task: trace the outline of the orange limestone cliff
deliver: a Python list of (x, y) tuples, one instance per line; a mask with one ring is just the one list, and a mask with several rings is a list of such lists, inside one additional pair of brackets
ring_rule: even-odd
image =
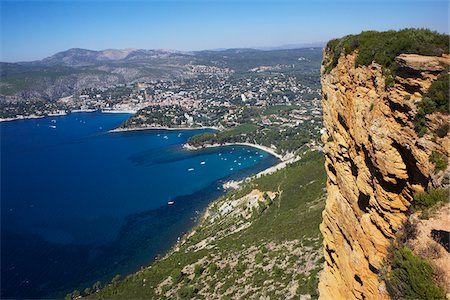
[[(382, 72), (382, 67), (374, 62), (368, 66), (355, 66), (357, 52), (341, 55), (336, 66), (329, 72), (322, 68), (322, 104), (326, 131), (322, 137), (325, 146), (328, 196), (320, 228), (324, 238), (324, 250), (325, 262), (319, 285), (320, 298), (325, 299), (380, 299), (389, 298), (384, 285), (378, 274), (390, 243), (396, 232), (408, 216), (408, 212), (413, 200), (413, 194), (431, 185), (440, 185), (446, 171), (434, 172), (434, 166), (428, 161), (432, 151), (438, 151), (449, 157), (450, 140), (448, 132), (443, 138), (432, 133), (437, 127), (448, 122), (448, 114), (434, 113), (427, 116), (428, 133), (420, 138), (414, 129), (413, 121), (418, 109), (417, 104), (433, 82), (450, 64), (449, 56), (438, 57), (403, 54), (395, 58), (399, 67), (393, 83), (387, 88)], [(324, 62), (330, 61), (333, 55), (328, 48), (324, 51)]]

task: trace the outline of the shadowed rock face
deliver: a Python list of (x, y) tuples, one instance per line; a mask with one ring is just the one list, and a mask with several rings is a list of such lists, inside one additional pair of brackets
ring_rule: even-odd
[[(448, 57), (428, 57), (417, 55), (400, 55), (397, 59), (400, 68), (392, 88), (386, 88), (381, 66), (375, 63), (368, 66), (355, 67), (356, 53), (341, 57), (337, 66), (327, 75), (322, 68), (322, 103), (326, 132), (321, 136), (325, 145), (328, 197), (320, 228), (324, 238), (324, 249), (325, 263), (319, 286), (321, 299), (371, 299), (388, 298), (384, 285), (378, 278), (378, 273), (390, 242), (401, 224), (406, 220), (415, 192), (423, 191), (426, 186), (440, 184), (442, 173), (434, 174), (434, 168), (429, 161), (429, 156), (434, 149), (447, 155), (450, 144), (449, 134), (442, 138), (432, 138), (431, 132), (419, 139), (412, 122), (417, 111), (416, 104), (449, 61)], [(448, 122), (448, 115), (435, 113), (429, 116), (431, 127), (434, 122)], [(324, 52), (324, 60), (330, 60), (332, 54)]]
[(433, 229), (431, 232), (431, 237), (436, 241), (443, 246), (446, 251), (450, 253), (449, 244), (450, 236), (450, 232), (443, 230), (439, 230)]

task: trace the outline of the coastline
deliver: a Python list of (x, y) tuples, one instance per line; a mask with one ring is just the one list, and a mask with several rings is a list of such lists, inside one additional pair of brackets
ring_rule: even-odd
[(8, 118), (0, 118), (0, 122), (7, 122), (19, 120), (36, 119), (38, 119), (43, 118), (48, 116), (45, 115), (31, 115), (27, 116), (20, 116)]
[(261, 176), (268, 175), (272, 174), (284, 168), (288, 165), (293, 163), (301, 159), (301, 157), (299, 156), (294, 156), (287, 158), (284, 160), (255, 174), (238, 181), (233, 180), (227, 181), (222, 185), (223, 189), (227, 190), (228, 189), (238, 189), (242, 186), (240, 185), (245, 182), (254, 178), (260, 178)]
[(130, 114), (134, 114), (138, 111), (136, 110), (101, 110), (102, 113), (117, 113)]
[[(186, 234), (182, 235), (180, 233), (180, 239), (184, 243), (186, 238), (187, 238), (194, 232), (198, 229), (198, 225), (202, 224), (204, 216), (210, 211), (210, 205), (214, 205), (221, 198), (211, 193), (211, 202), (206, 205), (208, 206), (204, 209), (200, 209), (196, 216), (196, 220), (188, 228), (186, 225)], [(269, 157), (267, 164), (263, 165), (258, 169), (253, 169), (254, 174), (249, 173), (237, 179), (245, 182), (250, 178), (254, 178), (254, 176), (259, 176), (264, 172), (269, 172), (280, 166), (280, 162), (275, 159), (276, 155), (273, 155), (273, 157)], [(173, 252), (173, 248), (170, 248), (170, 246), (176, 247), (181, 244), (175, 240), (171, 240), (166, 251), (162, 251), (160, 252), (163, 256), (165, 252), (169, 255)], [(266, 152), (265, 147), (260, 145), (255, 145), (248, 143), (236, 143), (230, 145), (242, 145), (256, 148)], [(200, 129), (202, 128), (184, 128), (187, 130), (193, 130)], [(125, 272), (122, 274), (135, 274), (132, 272), (129, 273)], [(51, 115), (41, 116), (44, 117), (52, 117)], [(91, 114), (82, 114), (86, 117)], [(180, 130), (177, 128), (172, 128), (172, 130)], [(153, 266), (154, 260), (149, 266)], [(228, 146), (226, 145), (216, 145), (219, 146)], [(76, 113), (79, 111), (74, 111), (72, 112)], [(72, 117), (76, 117), (75, 113)], [(178, 149), (181, 147), (179, 147), (181, 143), (179, 143)], [(51, 119), (46, 119), (47, 122)], [(159, 128), (153, 128), (156, 129), (161, 129)], [(42, 121), (37, 121), (40, 123)]]
[[(146, 269), (151, 269), (154, 263), (159, 260), (163, 260), (169, 258), (173, 254), (180, 251), (180, 246), (184, 245), (190, 237), (192, 237), (207, 218), (210, 215), (212, 207), (223, 198), (219, 197), (211, 201), (203, 210), (198, 213), (198, 218), (194, 225), (182, 235), (179, 238), (166, 252), (161, 254), (157, 256), (153, 262), (132, 274), (137, 274), (141, 273)], [(271, 174), (284, 168), (288, 165), (297, 161), (302, 158), (299, 156), (292, 156), (284, 160), (279, 163), (265, 169), (255, 174), (248, 176), (236, 181), (232, 180), (226, 181), (222, 186), (230, 182), (232, 186), (229, 186), (229, 188), (237, 189), (241, 188), (241, 185), (248, 182), (248, 180), (255, 179), (265, 175)], [(264, 151), (261, 147), (265, 147), (260, 145), (245, 143), (245, 145), (254, 147), (260, 149)], [(219, 144), (211, 146), (212, 147), (228, 146), (228, 144), (224, 144), (222, 145)], [(188, 150), (197, 150), (203, 148), (197, 148), (190, 146), (188, 147), (193, 147)], [(229, 145), (243, 145), (244, 143), (237, 143), (231, 144)]]
[(282, 156), (281, 154), (276, 153), (274, 149), (262, 145), (243, 142), (238, 142), (234, 143), (214, 144), (207, 144), (200, 147), (197, 147), (186, 144), (183, 144), (183, 148), (187, 150), (199, 150), (207, 148), (213, 148), (217, 147), (228, 146), (241, 145), (259, 149), (268, 153), (276, 157), (282, 161), (286, 161), (290, 159), (289, 155)]
[[(51, 113), (44, 115), (26, 115), (24, 116), (22, 115), (14, 117), (6, 118), (0, 118), (0, 123), (2, 122), (6, 122), (20, 120), (34, 119), (38, 119), (48, 117), (52, 117), (68, 115), (70, 113), (94, 112), (98, 111), (99, 110), (93, 109), (77, 109), (75, 110), (61, 112)], [(130, 114), (134, 114), (138, 111), (130, 110), (102, 110), (101, 113), (119, 113)]]
[(5, 122), (18, 120), (37, 119), (48, 117), (52, 117), (68, 115), (66, 114), (68, 113), (64, 111), (64, 112), (51, 113), (46, 115), (33, 115), (23, 116), (19, 116), (8, 118), (0, 118), (0, 122)]
[(116, 128), (108, 131), (111, 133), (120, 132), (145, 131), (146, 130), (159, 130), (178, 131), (192, 130), (207, 129), (211, 129), (218, 130), (218, 128), (213, 126), (199, 127), (182, 127), (178, 128), (172, 127), (166, 127), (160, 126), (162, 127), (145, 127), (125, 128)]

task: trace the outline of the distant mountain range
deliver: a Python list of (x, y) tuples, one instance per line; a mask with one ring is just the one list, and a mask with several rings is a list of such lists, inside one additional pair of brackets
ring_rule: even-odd
[(156, 50), (132, 49), (110, 49), (98, 51), (78, 48), (73, 48), (68, 50), (57, 53), (44, 59), (30, 62), (19, 62), (19, 64), (45, 65), (47, 66), (60, 65), (76, 67), (83, 66), (87, 66), (101, 63), (105, 63), (117, 61), (123, 61), (128, 62), (140, 60), (146, 60), (163, 58), (167, 58), (173, 56), (188, 55), (192, 55), (192, 53), (172, 50)]
[(131, 62), (132, 61), (165, 58), (173, 56), (192, 56), (213, 51), (218, 52), (232, 52), (236, 53), (245, 52), (250, 52), (258, 50), (264, 51), (281, 50), (286, 50), (306, 48), (324, 48), (325, 42), (317, 42), (315, 43), (291, 44), (273, 47), (236, 48), (222, 48), (209, 50), (195, 51), (184, 51), (160, 49), (153, 49), (149, 50), (132, 48), (124, 49), (109, 49), (97, 51), (79, 48), (72, 48), (65, 51), (59, 52), (42, 60), (18, 62), (18, 64), (27, 65), (42, 65), (51, 66), (55, 65), (74, 66), (87, 66), (100, 63), (119, 61)]
[(191, 70), (194, 65), (201, 65), (233, 70), (237, 74), (244, 73), (253, 68), (260, 66), (268, 66), (280, 64), (300, 65), (298, 58), (303, 57), (308, 59), (302, 62), (303, 68), (317, 69), (317, 63), (322, 59), (322, 49), (309, 47), (301, 49), (251, 49), (247, 48), (239, 49), (209, 50), (188, 52), (171, 50), (117, 49), (110, 49), (99, 51), (75, 48), (60, 52), (44, 59), (28, 62), (6, 63), (0, 63), (0, 101), (19, 101), (31, 99), (54, 101), (62, 97), (71, 95), (76, 91), (84, 88), (112, 86), (119, 83), (124, 84), (140, 81), (149, 81), (153, 80), (187, 78), (199, 75)]

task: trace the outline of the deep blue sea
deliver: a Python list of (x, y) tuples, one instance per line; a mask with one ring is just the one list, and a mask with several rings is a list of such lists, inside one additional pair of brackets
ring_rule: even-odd
[[(65, 116), (0, 123), (1, 141), (1, 298), (39, 298), (60, 297), (75, 289), (83, 289), (98, 280), (108, 283), (115, 274), (127, 275), (151, 263), (158, 254), (162, 254), (175, 244), (178, 237), (192, 228), (202, 211), (211, 201), (224, 193), (221, 187), (223, 181), (248, 176), (276, 163), (277, 159), (258, 149), (240, 146), (232, 146), (196, 151), (184, 151), (181, 146), (189, 137), (206, 130), (184, 131), (166, 131), (154, 130), (134, 132), (112, 133), (107, 132), (118, 126), (130, 116), (126, 114), (73, 113)], [(174, 201), (175, 205), (168, 205), (168, 201)]]

